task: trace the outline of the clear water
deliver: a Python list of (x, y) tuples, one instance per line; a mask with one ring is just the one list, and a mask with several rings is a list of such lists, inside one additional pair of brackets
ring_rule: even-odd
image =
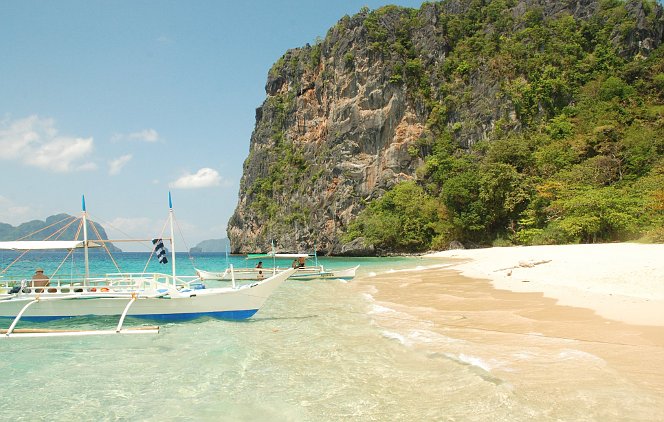
[[(82, 250), (77, 250), (74, 255), (67, 257), (61, 252), (31, 252), (21, 257), (16, 263), (11, 264), (20, 255), (13, 251), (0, 251), (0, 271), (10, 267), (0, 274), (0, 280), (30, 278), (37, 267), (42, 267), (47, 275), (55, 274), (64, 278), (84, 274), (84, 256)], [(171, 262), (164, 264), (158, 263), (155, 257), (143, 252), (126, 252), (113, 255), (113, 260), (106, 254), (97, 250), (90, 250), (89, 266), (91, 274), (100, 274), (120, 272), (160, 272), (171, 273), (172, 267)], [(211, 271), (223, 271), (231, 264), (236, 268), (253, 268), (259, 261), (253, 259), (249, 260), (242, 256), (227, 255), (223, 253), (202, 253), (196, 254), (176, 253), (176, 273), (183, 276), (195, 275), (195, 268)], [(312, 266), (316, 261), (326, 269), (343, 269), (360, 264), (364, 271), (375, 266), (403, 267), (413, 262), (411, 258), (396, 257), (390, 258), (350, 258), (318, 257), (315, 262), (313, 257), (306, 262)], [(263, 266), (268, 267), (290, 268), (292, 261), (288, 259), (263, 259)], [(170, 252), (167, 256), (169, 262), (171, 258)]]
[[(634, 402), (639, 409), (661, 405), (657, 398), (648, 396), (615, 373), (606, 370), (600, 358), (577, 351), (572, 344), (551, 348), (551, 340), (543, 339), (527, 345), (491, 344), (431, 329), (431, 322), (375, 302), (370, 294), (372, 277), (397, 270), (441, 263), (414, 258), (385, 258), (377, 259), (321, 259), (330, 269), (362, 264), (357, 280), (345, 283), (337, 280), (287, 282), (269, 299), (265, 307), (249, 321), (236, 322), (202, 319), (195, 322), (162, 325), (158, 335), (0, 340), (0, 386), (0, 420), (136, 420), (161, 421), (217, 420), (278, 421), (404, 421), (649, 420), (647, 409), (623, 419), (621, 409)], [(185, 258), (178, 261), (183, 273), (193, 272), (193, 265), (212, 270), (225, 268), (225, 256), (194, 256), (194, 264)], [(71, 327), (111, 328), (117, 321), (80, 319), (52, 323), (53, 328)], [(142, 270), (145, 254), (119, 254), (125, 271)], [(568, 377), (547, 376), (547, 364), (554, 371), (578, 372), (582, 376), (570, 386)], [(52, 265), (44, 255), (24, 267), (31, 270), (37, 261), (46, 268)], [(596, 378), (609, 381), (599, 385), (592, 380)], [(95, 270), (105, 269), (107, 264), (96, 264)], [(542, 391), (555, 392), (550, 396), (542, 395)], [(530, 361), (526, 368), (518, 362)], [(517, 374), (527, 369), (535, 372)]]

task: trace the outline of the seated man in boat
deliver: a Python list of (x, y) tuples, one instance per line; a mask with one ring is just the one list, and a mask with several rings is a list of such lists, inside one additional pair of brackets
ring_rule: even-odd
[(298, 267), (300, 268), (304, 268), (305, 266), (305, 258), (303, 257), (299, 257), (298, 260)]
[[(32, 277), (32, 287), (44, 287), (49, 285), (50, 281), (48, 276), (44, 274), (44, 270), (41, 268), (37, 268), (34, 275)], [(34, 291), (37, 293), (42, 293), (44, 289), (38, 289)]]
[(257, 265), (256, 264), (256, 268), (261, 269), (259, 268), (263, 268), (263, 264), (262, 261), (259, 261)]

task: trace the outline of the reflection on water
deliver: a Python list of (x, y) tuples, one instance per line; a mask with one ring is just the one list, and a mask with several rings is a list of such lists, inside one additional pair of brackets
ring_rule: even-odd
[[(476, 320), (467, 312), (440, 313), (426, 301), (399, 307), (385, 294), (387, 282), (406, 286), (413, 273), (397, 272), (384, 277), (387, 270), (429, 264), (419, 259), (363, 260), (362, 279), (345, 284), (334, 280), (285, 283), (252, 320), (231, 322), (203, 319), (188, 323), (164, 324), (160, 335), (0, 340), (3, 357), (0, 361), (0, 380), (3, 391), (2, 419), (7, 420), (271, 420), (312, 421), (352, 420), (371, 421), (402, 420), (480, 421), (581, 420), (646, 420), (663, 407), (660, 396), (630, 381), (597, 354), (578, 347), (577, 342), (535, 335), (521, 336), (456, 327)], [(90, 328), (115, 326), (115, 319), (93, 321), (83, 318), (73, 322)], [(329, 263), (341, 267), (356, 261), (340, 260)], [(439, 292), (429, 289), (429, 302), (436, 299)]]

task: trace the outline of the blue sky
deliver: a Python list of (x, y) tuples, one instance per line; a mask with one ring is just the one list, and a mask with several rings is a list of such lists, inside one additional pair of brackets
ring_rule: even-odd
[[(80, 212), (80, 195), (85, 194), (89, 214), (108, 229), (110, 237), (150, 237), (161, 230), (167, 215), (167, 192), (172, 191), (176, 218), (187, 242), (176, 249), (181, 250), (205, 239), (225, 237), (227, 223), (236, 206), (243, 163), (248, 154), (250, 137), (255, 123), (255, 110), (265, 99), (264, 85), (269, 68), (286, 50), (313, 43), (343, 16), (355, 14), (364, 6), (374, 9), (389, 2), (364, 0), (312, 1), (121, 1), (20, 0), (0, 2), (0, 221), (14, 225), (62, 212), (73, 214)], [(402, 6), (419, 7), (421, 1), (392, 1)]]

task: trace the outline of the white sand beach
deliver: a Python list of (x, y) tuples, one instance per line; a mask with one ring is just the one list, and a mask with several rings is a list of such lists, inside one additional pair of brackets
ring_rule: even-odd
[(465, 276), (490, 280), (495, 288), (519, 292), (541, 292), (547, 297), (554, 298), (562, 305), (591, 309), (604, 318), (640, 325), (664, 325), (664, 244), (611, 243), (607, 244), (595, 244), (511, 247), (498, 247), (482, 249), (452, 250), (427, 255), (434, 257), (458, 258), (459, 262), (450, 267)]

